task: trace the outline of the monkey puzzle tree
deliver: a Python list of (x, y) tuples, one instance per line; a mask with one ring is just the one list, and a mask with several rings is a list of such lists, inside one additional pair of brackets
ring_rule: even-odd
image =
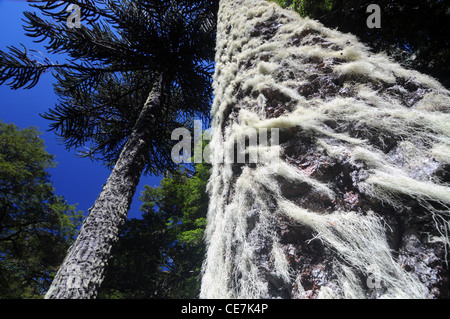
[[(207, 254), (203, 269), (201, 298), (402, 298), (449, 297), (449, 269), (447, 264), (450, 224), (450, 152), (450, 92), (435, 80), (416, 71), (405, 69), (382, 54), (374, 54), (354, 36), (326, 28), (319, 22), (301, 17), (296, 13), (263, 0), (221, 0), (218, 12), (214, 103), (212, 107), (211, 176), (209, 183), (210, 201), (206, 232)], [(248, 132), (279, 128), (279, 145), (258, 145), (258, 163), (224, 161), (223, 151), (227, 156), (237, 148), (236, 142), (248, 137)], [(248, 147), (249, 156), (256, 149)], [(278, 151), (280, 156), (273, 156), (272, 150)]]
[[(112, 245), (118, 238), (118, 228), (125, 219), (142, 172), (154, 174), (173, 167), (170, 155), (170, 133), (174, 128), (185, 125), (187, 116), (202, 116), (207, 112), (210, 104), (210, 76), (214, 42), (215, 1), (90, 1), (52, 1), (44, 1), (32, 4), (42, 16), (34, 12), (25, 12), (27, 35), (33, 37), (38, 41), (48, 40), (47, 51), (52, 54), (66, 54), (66, 63), (53, 63), (46, 58), (40, 61), (25, 48), (9, 47), (10, 53), (0, 52), (0, 83), (8, 82), (12, 89), (33, 87), (45, 71), (53, 71), (57, 80), (55, 90), (59, 97), (59, 103), (43, 116), (52, 121), (51, 126), (62, 138), (68, 148), (83, 148), (82, 155), (101, 160), (112, 169), (111, 174), (85, 220), (76, 241), (69, 250), (47, 294), (46, 298), (87, 298), (94, 297), (104, 275), (105, 265), (108, 261)], [(69, 4), (80, 6), (81, 28), (69, 28), (66, 23), (69, 15), (66, 11)]]
[(105, 279), (99, 290), (99, 298), (114, 296), (125, 298), (198, 298), (200, 283), (200, 271), (204, 255), (204, 243), (202, 239), (206, 222), (206, 216), (208, 201), (206, 186), (209, 175), (208, 164), (195, 164), (193, 175), (183, 167), (171, 174), (165, 174), (160, 186), (155, 188), (147, 185), (140, 198), (142, 202), (141, 211), (143, 212), (142, 219), (132, 219), (126, 221), (121, 232), (121, 238), (113, 250), (113, 257), (107, 268)]

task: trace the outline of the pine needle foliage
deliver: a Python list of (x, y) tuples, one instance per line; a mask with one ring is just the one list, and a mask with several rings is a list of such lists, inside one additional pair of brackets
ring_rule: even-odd
[[(175, 127), (186, 126), (185, 119), (191, 117), (205, 117), (210, 107), (212, 94), (211, 81), (213, 66), (215, 35), (215, 18), (219, 1), (166, 1), (70, 0), (65, 2), (57, 1), (32, 1), (31, 5), (35, 10), (24, 13), (26, 35), (33, 38), (35, 42), (44, 42), (48, 54), (65, 57), (64, 63), (53, 62), (47, 57), (41, 58), (36, 55), (35, 51), (24, 47), (8, 46), (9, 52), (0, 51), (0, 84), (6, 83), (13, 89), (34, 87), (45, 72), (50, 72), (56, 77), (55, 91), (58, 96), (58, 104), (41, 116), (51, 121), (50, 128), (60, 136), (68, 149), (77, 149), (80, 155), (103, 161), (109, 168), (114, 165), (156, 81), (163, 75), (161, 107), (152, 114), (156, 120), (149, 135), (147, 160), (146, 173), (159, 173), (172, 166), (170, 156), (170, 133)], [(81, 28), (69, 28), (67, 22), (70, 12), (66, 11), (70, 5), (80, 6)]]

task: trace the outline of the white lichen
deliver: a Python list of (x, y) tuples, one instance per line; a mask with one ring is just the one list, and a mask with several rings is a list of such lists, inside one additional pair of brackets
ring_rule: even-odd
[[(219, 11), (214, 82), (215, 97), (212, 109), (212, 138), (210, 143), (212, 168), (208, 189), (210, 196), (206, 237), (208, 248), (203, 270), (201, 298), (260, 298), (268, 296), (267, 280), (261, 275), (261, 261), (257, 253), (263, 239), (268, 247), (271, 258), (264, 267), (286, 282), (292, 281), (295, 296), (306, 297), (299, 274), (289, 267), (284, 250), (274, 229), (273, 212), (276, 210), (297, 223), (310, 228), (323, 243), (345, 260), (345, 264), (336, 261), (337, 280), (328, 283), (319, 290), (318, 298), (367, 298), (365, 284), (359, 275), (369, 276), (372, 268), (379, 270), (377, 276), (383, 288), (376, 293), (378, 298), (421, 298), (429, 296), (426, 287), (413, 275), (405, 271), (394, 259), (386, 238), (389, 227), (376, 212), (337, 211), (325, 214), (306, 209), (283, 197), (279, 182), (280, 177), (292, 183), (306, 183), (317, 193), (332, 199), (335, 195), (330, 186), (313, 178), (280, 158), (280, 145), (267, 144), (258, 148), (258, 162), (252, 166), (245, 165), (238, 174), (233, 169), (233, 156), (228, 162), (223, 160), (233, 149), (237, 140), (252, 130), (277, 128), (281, 131), (296, 128), (315, 137), (317, 146), (329, 156), (338, 160), (345, 158), (353, 165), (363, 166), (368, 176), (357, 185), (365, 195), (402, 209), (399, 196), (408, 196), (418, 201), (435, 222), (439, 240), (435, 243), (449, 244), (449, 224), (450, 188), (433, 175), (442, 165), (450, 163), (450, 118), (449, 109), (450, 93), (435, 80), (418, 72), (405, 69), (382, 54), (373, 54), (352, 35), (325, 28), (321, 23), (310, 19), (304, 19), (294, 12), (282, 9), (272, 3), (259, 0), (222, 0)], [(298, 85), (307, 85), (311, 65), (305, 62), (309, 58), (323, 59), (323, 66), (330, 64), (335, 75), (354, 75), (365, 77), (364, 82), (343, 86), (355, 93), (351, 97), (336, 96), (325, 100), (314, 96), (307, 98), (297, 91)], [(383, 83), (394, 88), (398, 78), (408, 81), (413, 80), (427, 90), (422, 99), (413, 106), (405, 106), (399, 95), (377, 92), (366, 82)], [(349, 130), (338, 130), (346, 126), (361, 127), (398, 139), (397, 147), (386, 154), (364, 138), (350, 135)], [(284, 97), (291, 107), (285, 114), (269, 118), (266, 114), (267, 96), (263, 93), (271, 90)], [(251, 34), (257, 27), (275, 16), (279, 19), (270, 39)], [(324, 46), (314, 42), (313, 35), (322, 38), (335, 46)], [(256, 225), (249, 225), (249, 217), (257, 213)], [(292, 45), (295, 38), (305, 40), (302, 45)], [(283, 72), (292, 72), (295, 78), (283, 76)], [(335, 129), (327, 125), (331, 121), (338, 123)], [(331, 61), (337, 58), (344, 62), (334, 65)], [(434, 204), (442, 205), (440, 209), (435, 208)]]

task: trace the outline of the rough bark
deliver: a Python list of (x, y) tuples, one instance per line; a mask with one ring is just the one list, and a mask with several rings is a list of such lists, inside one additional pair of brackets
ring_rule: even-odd
[(111, 248), (119, 237), (119, 227), (125, 222), (129, 208), (145, 164), (145, 152), (149, 152), (145, 140), (149, 133), (149, 129), (154, 121), (154, 112), (159, 107), (160, 101), (162, 77), (156, 83), (146, 102), (132, 131), (108, 179), (96, 201), (89, 211), (88, 215), (84, 221), (79, 234), (75, 242), (70, 248), (52, 283), (50, 288), (46, 295), (46, 299), (87, 299), (96, 297), (97, 291), (103, 280), (105, 268), (110, 257)]
[[(450, 159), (450, 93), (433, 79), (392, 62), (385, 56), (372, 53), (353, 36), (328, 29), (316, 21), (301, 18), (295, 13), (262, 0), (221, 0), (217, 38), (211, 149), (212, 173), (208, 188), (211, 196), (206, 237), (208, 248), (203, 270), (201, 298), (450, 298), (447, 256), (450, 207), (449, 169)], [(280, 128), (280, 144), (260, 149), (258, 163), (226, 163), (221, 154), (236, 150), (236, 141), (251, 129)], [(268, 150), (279, 150), (279, 157), (274, 158)]]

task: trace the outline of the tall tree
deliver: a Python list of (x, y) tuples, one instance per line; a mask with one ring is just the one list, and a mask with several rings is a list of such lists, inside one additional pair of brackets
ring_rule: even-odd
[[(220, 4), (218, 21), (211, 149), (212, 169), (209, 185), (210, 201), (206, 233), (207, 255), (203, 270), (201, 298), (403, 298), (449, 297), (448, 255), (450, 216), (449, 178), (450, 150), (450, 92), (435, 80), (416, 71), (407, 70), (380, 54), (373, 54), (352, 35), (327, 28), (317, 21), (302, 18), (294, 12), (262, 0), (223, 0)], [(259, 147), (246, 148), (250, 156), (258, 149), (258, 161), (254, 164), (248, 156), (245, 163), (233, 161), (237, 140), (250, 140), (256, 132), (260, 134)], [(268, 129), (279, 128), (279, 143), (266, 143)]]
[(385, 52), (403, 66), (423, 72), (436, 78), (448, 89), (450, 88), (449, 66), (450, 54), (450, 41), (447, 35), (450, 31), (450, 5), (444, 1), (401, 0), (403, 1), (384, 0), (376, 1), (380, 9), (380, 28), (367, 28), (367, 20), (371, 12), (367, 10), (373, 1), (365, 0), (274, 0), (284, 7), (289, 7), (301, 14), (320, 21), (328, 28), (337, 28), (342, 32), (349, 32), (355, 35), (375, 52)]
[[(57, 80), (56, 91), (60, 99), (59, 104), (43, 116), (53, 122), (50, 126), (62, 137), (69, 148), (85, 147), (83, 155), (102, 160), (107, 165), (113, 168), (110, 176), (84, 222), (76, 241), (69, 250), (47, 294), (47, 298), (90, 298), (96, 295), (97, 287), (101, 284), (112, 245), (118, 238), (118, 229), (125, 219), (142, 172), (155, 174), (174, 167), (170, 154), (170, 133), (175, 127), (186, 126), (186, 117), (204, 115), (210, 104), (210, 78), (214, 41), (214, 27), (215, 1), (119, 1), (107, 0), (95, 2), (89, 1), (45, 1), (31, 5), (43, 15), (25, 11), (27, 36), (35, 37), (39, 41), (48, 40), (47, 52), (68, 55), (67, 63), (53, 63), (46, 59), (40, 61), (27, 50), (10, 47), (10, 53), (0, 52), (0, 83), (8, 82), (13, 89), (34, 87), (44, 71), (53, 70)], [(69, 14), (65, 11), (70, 3), (80, 9), (81, 27), (70, 28), (67, 24)]]
[(106, 276), (99, 292), (99, 298), (197, 298), (200, 290), (200, 272), (205, 250), (203, 235), (206, 223), (206, 216), (208, 201), (206, 186), (209, 175), (209, 169), (207, 164), (195, 164), (195, 174), (190, 173), (185, 169), (181, 169), (173, 173), (167, 173), (163, 179), (159, 187), (146, 186), (140, 199), (142, 203), (141, 210), (143, 214), (142, 219), (127, 220), (121, 232), (121, 238), (117, 246), (113, 250), (113, 258), (108, 266)]
[(12, 124), (6, 124), (0, 121), (0, 273), (0, 298), (28, 298), (41, 297), (47, 290), (50, 285), (51, 281), (69, 246), (74, 240), (82, 219), (82, 211), (76, 211), (74, 206), (69, 204), (60, 196), (55, 195), (50, 179), (48, 169), (54, 166), (54, 157), (45, 151), (43, 140), (39, 138), (39, 134), (35, 128), (19, 129)]

